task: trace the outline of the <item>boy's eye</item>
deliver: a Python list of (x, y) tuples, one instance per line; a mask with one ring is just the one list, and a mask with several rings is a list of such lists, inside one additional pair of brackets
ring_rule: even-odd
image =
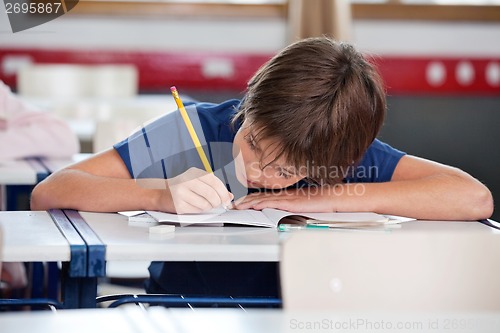
[(253, 136), (249, 135), (248, 134), (245, 138), (247, 143), (248, 144), (250, 149), (253, 150), (257, 150), (257, 147), (255, 142), (253, 138)]
[(291, 175), (287, 173), (283, 172), (283, 170), (279, 170), (278, 173), (279, 177), (286, 179), (290, 179), (291, 177)]

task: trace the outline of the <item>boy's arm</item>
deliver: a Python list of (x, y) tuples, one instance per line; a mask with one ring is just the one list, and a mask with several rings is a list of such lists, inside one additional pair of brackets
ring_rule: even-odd
[(103, 212), (140, 209), (146, 209), (152, 206), (152, 191), (139, 186), (130, 176), (128, 171), (115, 150), (111, 149), (98, 154), (86, 160), (67, 167), (52, 174), (34, 188), (31, 198), (31, 210), (45, 210), (54, 208), (96, 211)]
[(239, 203), (238, 209), (253, 209), (276, 208), (298, 212), (303, 211), (372, 211), (383, 214), (401, 215), (421, 219), (444, 220), (476, 220), (491, 217), (493, 210), (493, 200), (490, 191), (480, 182), (459, 169), (409, 155), (400, 158), (390, 182), (376, 183), (357, 183), (341, 184), (334, 186), (324, 186), (317, 189), (289, 191), (285, 191), (278, 196), (257, 194), (249, 196)]
[(493, 198), (487, 187), (467, 173), (459, 169), (421, 158), (410, 156), (404, 156), (397, 165), (390, 182), (369, 184), (367, 196), (372, 197), (374, 210), (381, 212), (391, 212), (396, 215), (405, 215), (421, 219), (448, 220), (476, 220), (490, 217), (493, 212)]
[(109, 149), (88, 159), (65, 168), (56, 172), (37, 185), (32, 192), (31, 205), (31, 210), (45, 210), (54, 208), (63, 209), (70, 209), (99, 212), (113, 212), (131, 210), (157, 210), (178, 213), (198, 212), (211, 209), (231, 200), (231, 195), (220, 181), (212, 174), (201, 173), (199, 169), (191, 169), (176, 177), (168, 180), (162, 179), (132, 179), (125, 165), (115, 149)]

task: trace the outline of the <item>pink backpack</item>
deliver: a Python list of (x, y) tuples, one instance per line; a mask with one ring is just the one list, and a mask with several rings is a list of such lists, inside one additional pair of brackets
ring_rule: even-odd
[(0, 160), (9, 160), (30, 157), (47, 157), (58, 158), (69, 157), (79, 152), (79, 142), (77, 136), (63, 120), (48, 112), (41, 111), (23, 102), (15, 95), (11, 91), (4, 83), (0, 81)]

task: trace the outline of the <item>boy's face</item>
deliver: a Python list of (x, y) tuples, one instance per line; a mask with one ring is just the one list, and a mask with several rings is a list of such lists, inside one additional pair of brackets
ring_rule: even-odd
[(233, 150), (233, 155), (235, 159), (236, 171), (236, 176), (241, 183), (249, 188), (282, 189), (294, 184), (306, 176), (302, 175), (296, 173), (294, 168), (286, 164), (285, 159), (281, 157), (275, 161), (276, 153), (273, 152), (273, 148), (276, 147), (276, 142), (271, 139), (262, 139), (257, 143), (255, 139), (254, 129), (245, 121), (235, 136)]

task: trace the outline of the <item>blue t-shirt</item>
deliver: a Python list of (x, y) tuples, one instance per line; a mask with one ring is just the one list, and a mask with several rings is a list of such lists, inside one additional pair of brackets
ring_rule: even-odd
[[(176, 176), (191, 167), (204, 168), (179, 112), (171, 112), (145, 125), (142, 129), (114, 146), (124, 162), (132, 178), (168, 178)], [(186, 109), (207, 155), (210, 160), (215, 173), (229, 185), (236, 186), (228, 175), (233, 169), (232, 143), (238, 128), (231, 128), (231, 120), (240, 105), (240, 100), (230, 100), (220, 104), (202, 103), (186, 104)], [(397, 164), (404, 153), (376, 139), (367, 150), (357, 167), (341, 174), (345, 182), (383, 182), (390, 181)]]
[[(275, 262), (154, 262), (149, 266), (150, 276), (145, 285), (147, 293), (169, 293), (190, 295), (267, 296), (279, 296), (278, 270)], [(121, 142), (117, 143), (114, 147), (123, 160), (132, 178), (168, 178), (178, 175), (191, 167), (204, 168), (179, 112), (171, 112), (146, 124), (143, 128)], [(230, 100), (220, 104), (198, 103), (186, 104), (186, 109), (216, 175), (227, 182), (228, 188), (237, 198), (247, 194), (248, 190), (235, 179), (232, 151), (232, 144), (238, 128), (231, 128), (231, 120), (240, 105), (240, 100)], [(405, 154), (376, 139), (371, 145), (356, 168), (352, 169), (344, 177), (344, 182), (381, 182), (390, 181), (397, 163)], [(306, 185), (304, 181), (297, 186)]]

